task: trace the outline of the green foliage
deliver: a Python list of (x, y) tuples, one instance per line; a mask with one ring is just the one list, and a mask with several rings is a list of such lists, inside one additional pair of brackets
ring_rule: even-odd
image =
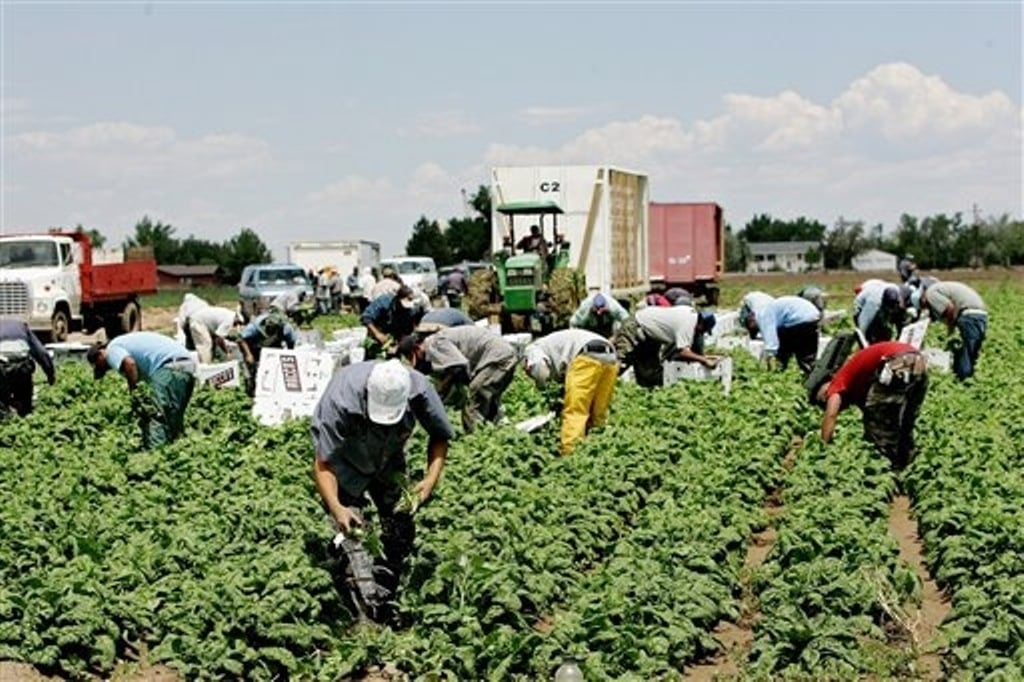
[(767, 214), (760, 214), (753, 217), (737, 235), (749, 242), (808, 241), (820, 242), (825, 236), (826, 226), (818, 221), (801, 216), (797, 220), (785, 221), (773, 218)]
[(451, 262), (451, 251), (443, 233), (437, 221), (428, 220), (425, 216), (421, 216), (413, 227), (412, 235), (406, 244), (405, 253), (409, 256), (422, 256), (431, 257), (438, 264)]
[(175, 263), (178, 250), (178, 240), (173, 236), (176, 230), (172, 225), (163, 223), (159, 221), (153, 222), (148, 216), (144, 216), (136, 225), (134, 236), (128, 238), (124, 243), (124, 247), (148, 247), (152, 249), (156, 262), (162, 264), (168, 264)]
[(251, 228), (242, 228), (239, 233), (225, 242), (222, 248), (222, 255), (220, 263), (225, 272), (225, 281), (229, 283), (236, 283), (240, 277), (242, 269), (247, 265), (273, 262), (273, 257), (269, 248)]

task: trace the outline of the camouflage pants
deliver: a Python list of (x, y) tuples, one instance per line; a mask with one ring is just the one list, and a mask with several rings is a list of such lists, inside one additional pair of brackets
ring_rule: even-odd
[(469, 383), (469, 398), (463, 408), (462, 417), (463, 429), (470, 434), (480, 422), (485, 421), (494, 422), (498, 420), (501, 397), (513, 379), (517, 363), (515, 354), (511, 353), (504, 360), (477, 368)]
[(634, 368), (634, 373), (638, 384), (645, 387), (654, 387), (663, 385), (662, 343), (646, 338), (633, 317), (622, 323), (612, 342), (620, 365)]
[(868, 391), (863, 408), (864, 437), (889, 458), (895, 469), (902, 469), (910, 463), (914, 454), (914, 440), (913, 431), (919, 411), (927, 390), (926, 360), (920, 353), (908, 352), (887, 359)]

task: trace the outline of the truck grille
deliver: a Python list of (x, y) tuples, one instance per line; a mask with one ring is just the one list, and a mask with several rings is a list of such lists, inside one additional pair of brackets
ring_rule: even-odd
[(27, 316), (29, 312), (28, 286), (23, 282), (0, 282), (0, 315), (21, 316)]

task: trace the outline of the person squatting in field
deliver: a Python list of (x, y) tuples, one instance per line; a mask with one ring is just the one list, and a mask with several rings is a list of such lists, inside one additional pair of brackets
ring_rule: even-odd
[(523, 366), (528, 376), (542, 387), (549, 381), (561, 382), (564, 387), (561, 418), (560, 453), (567, 456), (591, 428), (606, 424), (609, 407), (613, 397), (619, 370), (615, 349), (610, 342), (599, 335), (583, 329), (570, 329), (554, 332), (527, 345), (524, 352)]
[[(454, 433), (438, 394), (422, 374), (405, 366), (398, 360), (361, 362), (344, 367), (332, 377), (314, 411), (311, 424), (311, 435), (314, 448), (313, 475), (323, 506), (340, 532), (351, 537), (363, 524), (363, 510), (368, 503), (367, 494), (376, 508), (381, 529), (383, 579), (371, 591), (371, 599), (379, 606), (395, 593), (405, 561), (413, 546), (415, 532), (412, 515), (418, 505), (429, 498), (439, 481)], [(418, 421), (429, 437), (425, 477), (411, 490), (416, 500), (407, 507), (400, 504), (407, 493), (403, 486), (407, 474), (405, 446)], [(355, 551), (366, 552), (360, 545)]]
[(13, 412), (21, 416), (31, 413), (33, 408), (33, 374), (37, 364), (44, 372), (50, 386), (55, 383), (55, 370), (53, 362), (44, 346), (38, 338), (24, 322), (10, 319), (0, 319), (0, 421)]
[(908, 465), (914, 456), (914, 429), (917, 417), (927, 391), (928, 381), (925, 358), (913, 345), (897, 342), (881, 342), (862, 349), (850, 356), (834, 374), (816, 371), (808, 381), (808, 397), (812, 403), (824, 409), (821, 425), (822, 441), (831, 442), (839, 413), (853, 404), (862, 410), (864, 438), (890, 459), (895, 468), (901, 469)]
[[(121, 373), (127, 381), (132, 397), (132, 410), (139, 422), (144, 448), (151, 449), (174, 441), (184, 433), (184, 414), (194, 389), (196, 364), (184, 346), (170, 338), (154, 332), (131, 332), (117, 337), (108, 343), (99, 343), (88, 349), (87, 359), (94, 369), (94, 378), (100, 380), (111, 367)], [(143, 381), (152, 389), (148, 393), (139, 389)]]
[(255, 318), (238, 333), (238, 345), (244, 361), (247, 393), (251, 397), (255, 392), (257, 371), (263, 348), (281, 348), (294, 349), (297, 339), (297, 334), (288, 317), (281, 311), (275, 308)]
[(469, 325), (443, 329), (425, 337), (415, 334), (404, 337), (398, 347), (398, 355), (424, 374), (439, 378), (438, 393), (446, 403), (455, 403), (454, 396), (462, 386), (468, 388), (468, 397), (463, 395), (462, 424), (465, 432), (470, 433), (484, 421), (496, 423), (501, 415), (501, 397), (513, 379), (517, 361), (516, 349), (503, 338), (492, 333), (489, 329)]

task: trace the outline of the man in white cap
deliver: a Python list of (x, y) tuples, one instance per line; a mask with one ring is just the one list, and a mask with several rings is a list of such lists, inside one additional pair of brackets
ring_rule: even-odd
[(549, 381), (556, 381), (564, 384), (560, 449), (561, 455), (568, 455), (591, 428), (604, 425), (615, 388), (619, 369), (614, 347), (608, 340), (595, 333), (581, 329), (571, 329), (554, 332), (525, 346), (523, 366), (527, 374), (541, 387)]
[[(381, 530), (384, 576), (379, 582), (379, 607), (393, 594), (406, 558), (413, 546), (414, 530), (412, 515), (418, 505), (428, 499), (440, 479), (453, 432), (438, 394), (421, 373), (405, 366), (397, 360), (356, 363), (345, 367), (332, 377), (312, 416), (311, 433), (315, 451), (313, 472), (316, 486), (324, 506), (339, 531), (351, 539), (363, 522), (362, 510), (367, 503), (366, 494), (376, 507)], [(429, 437), (425, 477), (408, 492), (402, 487), (407, 474), (405, 446), (417, 422), (425, 429)], [(400, 504), (407, 494), (415, 495), (415, 502), (404, 507)]]
[(629, 318), (629, 313), (611, 296), (596, 292), (582, 301), (570, 320), (570, 327), (589, 330), (606, 338), (610, 338), (620, 324)]

